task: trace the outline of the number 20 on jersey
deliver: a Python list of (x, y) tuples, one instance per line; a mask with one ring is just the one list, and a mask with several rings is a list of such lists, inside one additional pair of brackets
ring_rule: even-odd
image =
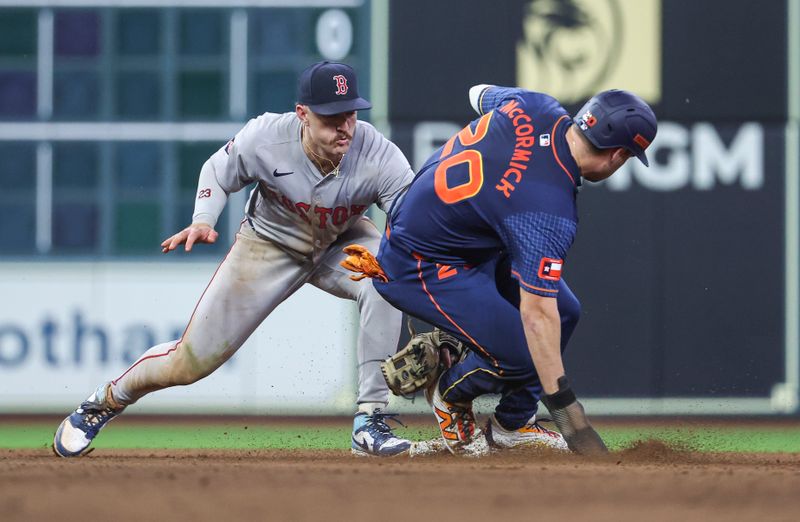
[[(478, 120), (474, 132), (468, 125), (446, 143), (439, 158), (444, 158), (438, 166), (434, 174), (434, 188), (438, 197), (446, 204), (453, 204), (475, 196), (481, 190), (484, 180), (482, 155), (478, 150), (470, 149), (465, 149), (455, 154), (451, 155), (457, 139), (466, 148), (481, 141), (488, 132), (490, 122), (493, 112), (489, 112)], [(466, 163), (468, 170), (468, 181), (457, 185), (448, 186), (447, 173), (454, 167)]]

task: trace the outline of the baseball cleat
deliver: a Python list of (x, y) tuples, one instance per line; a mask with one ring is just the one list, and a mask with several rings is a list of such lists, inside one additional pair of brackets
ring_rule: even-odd
[(569, 451), (566, 441), (560, 433), (547, 429), (540, 425), (535, 416), (524, 426), (515, 430), (507, 430), (501, 426), (493, 414), (486, 428), (486, 438), (489, 444), (500, 449), (507, 449), (526, 446), (531, 447), (551, 448), (560, 451)]
[(467, 404), (450, 403), (442, 399), (437, 382), (431, 395), (432, 409), (439, 425), (443, 441), (447, 449), (455, 455), (471, 457), (481, 457), (490, 454), (490, 448), (481, 430), (477, 427), (471, 403)]
[(108, 402), (106, 393), (108, 384), (104, 384), (99, 387), (70, 415), (62, 421), (54, 435), (53, 448), (56, 454), (62, 457), (75, 457), (86, 453), (92, 441), (106, 424), (124, 410), (124, 406), (119, 408), (113, 408)]
[(351, 454), (358, 456), (370, 456), (389, 457), (398, 455), (407, 451), (411, 445), (410, 441), (396, 436), (386, 422), (391, 419), (401, 424), (396, 414), (383, 413), (380, 409), (375, 409), (372, 415), (362, 412), (357, 413), (354, 418), (354, 423), (351, 448)]

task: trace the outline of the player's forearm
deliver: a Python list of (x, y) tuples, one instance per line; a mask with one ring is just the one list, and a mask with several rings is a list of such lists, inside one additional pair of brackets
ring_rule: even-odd
[(556, 298), (538, 296), (521, 290), (521, 301), (520, 308), (523, 324), (531, 355), (545, 393), (542, 400), (548, 409), (571, 450), (584, 455), (601, 455), (607, 453), (607, 449), (601, 438), (589, 423), (582, 405), (578, 401), (566, 378), (560, 351), (560, 319)]
[(558, 378), (565, 374), (560, 348), (561, 325), (557, 307), (556, 299), (540, 297), (521, 290), (522, 298), (520, 309), (525, 333), (532, 359), (545, 393), (549, 395), (558, 391)]
[(226, 168), (227, 158), (224, 151), (220, 150), (207, 160), (200, 171), (192, 223), (205, 223), (214, 227), (228, 199), (228, 193), (220, 186), (216, 174), (217, 170)]

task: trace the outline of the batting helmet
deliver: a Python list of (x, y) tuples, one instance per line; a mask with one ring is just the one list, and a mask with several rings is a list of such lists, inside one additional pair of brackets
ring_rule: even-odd
[(573, 120), (578, 127), (592, 144), (599, 149), (621, 147), (626, 149), (638, 158), (644, 165), (649, 166), (645, 151), (657, 134), (657, 121), (654, 113), (647, 103), (637, 96), (627, 91), (614, 89), (602, 92), (594, 96), (582, 107)]

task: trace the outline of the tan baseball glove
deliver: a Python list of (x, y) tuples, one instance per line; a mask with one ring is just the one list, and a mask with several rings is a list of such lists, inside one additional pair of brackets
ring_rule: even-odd
[[(381, 368), (384, 377), (390, 390), (396, 395), (408, 398), (418, 391), (422, 390), (427, 392), (437, 381), (441, 373), (458, 361), (464, 355), (467, 345), (449, 333), (436, 329), (432, 331), (415, 335), (410, 340), (405, 347), (382, 363)], [(431, 394), (426, 393), (426, 399)]]

